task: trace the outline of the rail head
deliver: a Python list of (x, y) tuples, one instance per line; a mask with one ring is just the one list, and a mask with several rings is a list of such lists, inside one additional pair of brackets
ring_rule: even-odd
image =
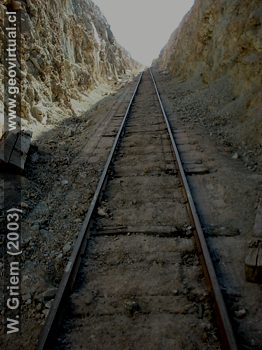
[(143, 71), (139, 76), (138, 80), (119, 129), (111, 149), (95, 192), (81, 228), (81, 229), (66, 267), (61, 281), (59, 285), (57, 293), (39, 338), (37, 349), (40, 350), (50, 350), (49, 346), (54, 336), (55, 331), (59, 322), (59, 318), (63, 303), (72, 289), (80, 265), (82, 253), (85, 249), (88, 238), (88, 231), (91, 221), (93, 215), (97, 206), (99, 198), (103, 190), (104, 185), (106, 181), (109, 168), (112, 161), (123, 131), (125, 127), (133, 101), (137, 93), (143, 75)]
[(190, 210), (190, 213), (194, 223), (197, 242), (201, 252), (203, 259), (205, 271), (208, 278), (215, 303), (216, 315), (218, 320), (219, 330), (221, 334), (221, 342), (223, 345), (223, 349), (230, 350), (236, 350), (238, 349), (232, 327), (221, 291), (219, 286), (214, 267), (207, 245), (200, 221), (193, 198), (191, 192), (183, 167), (181, 159), (173, 134), (171, 126), (163, 105), (154, 76), (151, 69), (149, 69), (158, 99), (166, 125), (178, 166), (180, 175), (188, 201)]

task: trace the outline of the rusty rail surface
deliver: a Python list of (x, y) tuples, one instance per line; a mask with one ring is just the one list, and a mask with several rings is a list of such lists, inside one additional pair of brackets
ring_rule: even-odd
[(109, 168), (125, 127), (133, 101), (135, 97), (143, 75), (143, 73), (141, 73), (128, 106), (124, 117), (112, 147), (98, 184), (90, 205), (73, 250), (68, 263), (66, 267), (61, 281), (54, 301), (49, 313), (44, 327), (39, 339), (38, 350), (50, 349), (49, 345), (54, 337), (54, 333), (60, 320), (60, 313), (63, 306), (63, 302), (69, 294), (73, 287), (76, 276), (78, 272), (81, 261), (81, 258), (84, 253), (89, 236), (88, 228), (90, 227), (92, 216), (97, 206), (100, 195), (102, 192), (106, 182)]
[(206, 275), (208, 279), (214, 299), (217, 320), (219, 325), (219, 331), (221, 335), (221, 342), (224, 349), (236, 350), (237, 348), (236, 342), (231, 324), (223, 298), (217, 279), (214, 267), (210, 255), (205, 238), (200, 222), (190, 189), (188, 183), (183, 167), (181, 159), (173, 134), (170, 123), (166, 114), (152, 71), (150, 68), (150, 72), (155, 88), (168, 131), (179, 169), (180, 175), (189, 205), (191, 217), (194, 224), (195, 231), (195, 235), (199, 249), (203, 259), (202, 260), (205, 270)]
[[(113, 160), (115, 152), (118, 146), (124, 131), (131, 107), (138, 90), (143, 74), (142, 72), (139, 77), (133, 94), (128, 106), (124, 117), (105, 165), (94, 195), (68, 263), (66, 267), (54, 301), (39, 339), (38, 350), (45, 350), (49, 349), (55, 336), (55, 332), (60, 321), (64, 302), (72, 290), (87, 243), (89, 236), (89, 230), (92, 218), (108, 178), (108, 171)], [(200, 252), (201, 258), (213, 297), (220, 335), (220, 341), (223, 349), (230, 350), (237, 350), (237, 346), (232, 328), (220, 288), (216, 276), (215, 271), (208, 249), (197, 212), (185, 174), (181, 160), (168, 118), (165, 111), (152, 71), (149, 70), (155, 89), (162, 112), (179, 169), (179, 173), (189, 205), (191, 218), (194, 229), (196, 241)]]

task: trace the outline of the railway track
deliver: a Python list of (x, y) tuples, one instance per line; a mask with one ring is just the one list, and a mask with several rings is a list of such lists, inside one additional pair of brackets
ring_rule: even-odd
[(141, 75), (122, 122), (79, 235), (39, 341), (38, 349), (163, 349), (237, 349), (233, 333), (191, 194), (168, 120), (152, 74), (150, 70)]

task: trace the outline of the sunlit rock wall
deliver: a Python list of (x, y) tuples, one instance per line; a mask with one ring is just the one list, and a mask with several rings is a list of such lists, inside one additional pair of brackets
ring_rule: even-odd
[(238, 122), (246, 126), (254, 139), (250, 141), (262, 146), (262, 127), (261, 123), (262, 99), (262, 6), (261, 0), (196, 0), (191, 10), (184, 18), (180, 25), (171, 36), (169, 41), (160, 54), (157, 64), (161, 69), (168, 70), (172, 75), (184, 80), (195, 78), (207, 85), (211, 85), (215, 81), (224, 77), (225, 81), (230, 81), (233, 87), (232, 93), (235, 100), (240, 99), (245, 102), (239, 117)]
[[(1, 32), (1, 46), (3, 42), (3, 19), (6, 6), (10, 7), (21, 7), (22, 21), (22, 110), (21, 117), (30, 121), (38, 121), (42, 123), (52, 122), (52, 117), (58, 114), (74, 115), (80, 112), (74, 108), (76, 101), (84, 101), (90, 91), (100, 84), (118, 82), (123, 75), (130, 76), (139, 68), (137, 64), (122, 47), (118, 45), (105, 18), (95, 4), (89, 0), (34, 0), (12, 1), (6, 0), (0, 4)], [(0, 99), (1, 103), (1, 114), (3, 114), (3, 84), (2, 82)], [(0, 63), (0, 70), (3, 74), (3, 58), (1, 54)]]

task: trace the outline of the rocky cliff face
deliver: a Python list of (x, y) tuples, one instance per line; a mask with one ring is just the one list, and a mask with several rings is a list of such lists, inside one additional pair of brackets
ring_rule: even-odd
[(228, 90), (227, 100), (217, 113), (218, 120), (223, 113), (225, 118), (221, 118), (221, 123), (225, 124), (225, 131), (228, 126), (226, 122), (230, 119), (230, 127), (240, 129), (238, 135), (242, 141), (252, 144), (256, 147), (262, 147), (262, 127), (261, 123), (262, 99), (261, 79), (262, 63), (262, 4), (260, 0), (223, 0), (219, 1), (207, 0), (196, 0), (191, 10), (184, 18), (178, 29), (172, 34), (168, 43), (163, 49), (157, 62), (158, 66), (162, 69), (167, 70), (181, 81), (192, 79), (200, 83), (199, 88), (210, 88), (220, 81), (219, 88)]
[[(119, 82), (121, 77), (131, 75), (138, 67), (126, 51), (118, 45), (105, 18), (95, 4), (90, 0), (31, 0), (11, 1), (7, 0), (0, 4), (1, 18), (3, 19), (5, 8), (14, 5), (21, 8), (22, 20), (22, 72), (23, 76), (22, 89), (22, 110), (21, 117), (31, 122), (36, 121), (43, 123), (50, 123), (58, 115), (70, 116), (75, 115), (82, 111), (89, 92), (100, 84), (115, 83)], [(1, 71), (3, 71), (3, 57), (1, 57)], [(0, 101), (3, 102), (3, 86)], [(1, 21), (1, 29), (3, 29), (3, 21)], [(1, 39), (3, 39), (3, 31), (1, 32)]]

